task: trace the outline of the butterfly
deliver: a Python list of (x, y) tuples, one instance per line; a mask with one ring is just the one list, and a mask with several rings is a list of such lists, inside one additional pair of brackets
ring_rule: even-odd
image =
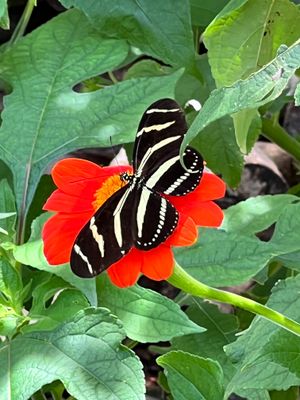
[(76, 239), (72, 249), (70, 261), (72, 271), (78, 276), (89, 278), (99, 274), (128, 253), (132, 247), (145, 251), (153, 249), (165, 241), (177, 227), (179, 215), (176, 209), (165, 196), (183, 196), (194, 190), (199, 183), (202, 176), (204, 166), (202, 157), (194, 148), (187, 147), (183, 155), (184, 168), (180, 160), (180, 147), (187, 129), (184, 113), (178, 104), (173, 99), (162, 99), (150, 105), (143, 115), (138, 128), (134, 145), (133, 156), (133, 174), (124, 173), (120, 174), (120, 179), (124, 182), (124, 186), (114, 193), (96, 212), (90, 220), (82, 229)]

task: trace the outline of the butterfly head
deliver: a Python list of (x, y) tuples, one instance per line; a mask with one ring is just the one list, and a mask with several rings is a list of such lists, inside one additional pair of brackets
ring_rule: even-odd
[(134, 177), (133, 174), (129, 174), (128, 172), (123, 172), (125, 173), (121, 173), (120, 176), (121, 181), (128, 183), (133, 181)]

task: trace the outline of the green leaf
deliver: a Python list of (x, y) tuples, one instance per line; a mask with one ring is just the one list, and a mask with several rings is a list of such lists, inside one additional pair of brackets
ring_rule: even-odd
[[(2, 114), (3, 122), (0, 132), (0, 155), (13, 171), (16, 196), (18, 207), (23, 209), (22, 216), (32, 200), (33, 194), (42, 172), (50, 161), (72, 150), (89, 146), (105, 146), (132, 141), (140, 118), (144, 110), (153, 101), (166, 96), (172, 96), (175, 84), (181, 72), (165, 77), (144, 78), (122, 82), (104, 89), (88, 93), (77, 93), (71, 88), (81, 81), (90, 77), (117, 68), (126, 57), (128, 52), (128, 45), (123, 40), (104, 39), (91, 25), (83, 14), (76, 10), (70, 10), (53, 19), (19, 41), (9, 50), (3, 54), (0, 64), (0, 72), (3, 78), (13, 86), (13, 92), (5, 98), (5, 109)], [(18, 146), (16, 146), (16, 137), (11, 135), (11, 131), (18, 132)], [(49, 58), (49, 54), (56, 55)]]
[(290, 48), (282, 47), (280, 53), (267, 65), (257, 72), (251, 75), (245, 80), (236, 81), (232, 86), (218, 89), (212, 92), (210, 96), (203, 106), (187, 133), (182, 145), (182, 152), (190, 141), (198, 135), (198, 138), (204, 135), (204, 131), (199, 132), (212, 122), (226, 115), (235, 113), (248, 108), (256, 108), (277, 98), (286, 86), (289, 80), (296, 70), (300, 65), (300, 40), (296, 41)]
[(222, 13), (209, 25), (204, 33), (204, 42), (208, 52), (209, 61), (218, 87), (223, 86), (229, 86), (239, 79), (247, 77), (251, 73), (259, 69), (276, 56), (277, 49), (283, 44), (290, 46), (299, 38), (298, 27), (300, 23), (300, 13), (299, 8), (288, 0), (253, 0), (247, 1), (237, 2), (235, 8)]
[(4, 230), (5, 232), (0, 233), (0, 241), (6, 241), (10, 239), (12, 240), (14, 236), (15, 232), (16, 214), (16, 209), (14, 195), (7, 181), (2, 179), (0, 182), (0, 220), (1, 218), (0, 224), (1, 230)]
[(3, 29), (8, 29), (10, 28), (10, 24), (8, 12), (7, 0), (0, 0), (0, 27)]
[[(255, 317), (249, 329), (240, 336), (237, 341), (225, 347), (227, 353), (236, 364), (238, 369), (227, 390), (227, 394), (236, 391), (240, 388), (247, 389), (286, 390), (292, 386), (298, 386), (300, 383), (300, 365), (298, 360), (298, 356), (300, 351), (300, 338), (297, 336), (259, 317)], [(267, 304), (271, 308), (280, 311), (285, 315), (300, 322), (300, 299), (299, 295), (300, 287), (300, 275), (281, 282), (274, 287), (273, 292)]]
[(224, 219), (221, 228), (228, 232), (244, 234), (245, 235), (251, 235), (263, 231), (276, 222), (286, 207), (291, 203), (299, 200), (299, 198), (295, 196), (286, 194), (278, 195), (269, 195), (253, 197), (239, 203), (225, 210)]
[(21, 312), (21, 308), (22, 304), (21, 305), (22, 298), (21, 300), (22, 284), (21, 277), (17, 271), (9, 262), (4, 259), (0, 259), (0, 291), (5, 294), (5, 295), (9, 301), (8, 303), (16, 312)]
[(203, 0), (200, 2), (196, 0), (190, 0), (191, 12), (192, 25), (203, 27), (206, 27), (211, 22), (227, 3), (227, 0)]
[(223, 400), (223, 375), (222, 370), (217, 362), (184, 352), (180, 351), (173, 351), (161, 356), (157, 359), (157, 363), (164, 368), (174, 400)]
[(102, 275), (98, 280), (98, 299), (100, 305), (109, 308), (123, 323), (127, 336), (134, 340), (142, 342), (152, 342), (167, 341), (176, 336), (186, 335), (190, 333), (203, 332), (205, 329), (189, 320), (186, 315), (177, 304), (165, 297), (151, 290), (140, 287), (137, 285), (128, 289), (120, 289), (110, 283), (106, 275)]
[[(258, 238), (246, 236), (244, 233), (236, 232), (227, 232), (215, 229), (201, 229), (198, 241), (193, 247), (175, 249), (174, 251), (177, 261), (195, 278), (211, 286), (227, 286), (238, 285), (252, 278), (268, 264), (272, 260), (284, 255), (298, 251), (300, 251), (300, 202), (286, 206), (280, 215), (272, 239), (268, 242), (262, 242)], [(259, 223), (253, 227), (263, 228), (263, 224)]]
[(298, 83), (296, 87), (294, 96), (295, 98), (295, 105), (298, 106), (300, 105), (300, 84)]
[(300, 232), (300, 203), (298, 198), (297, 202), (294, 204), (287, 205), (284, 209), (276, 225), (274, 233), (271, 240), (271, 243), (278, 253), (283, 252), (288, 252), (285, 250), (289, 249), (289, 252), (295, 251), (300, 248), (299, 238)]
[(124, 79), (128, 79), (144, 77), (163, 76), (167, 75), (170, 71), (170, 68), (162, 65), (155, 61), (146, 59), (147, 60), (142, 60), (136, 63), (127, 70), (124, 75)]
[[(87, 308), (89, 304), (86, 298), (79, 290), (69, 287), (64, 280), (56, 276), (50, 275), (48, 279), (37, 286), (35, 288), (32, 293), (32, 306), (28, 316), (31, 320), (31, 324), (23, 326), (22, 332), (36, 331), (43, 330), (52, 330), (60, 323), (71, 318), (79, 311)], [(51, 298), (51, 302), (49, 306), (47, 304)]]
[(251, 278), (255, 275), (271, 260), (273, 255), (271, 247), (266, 243), (260, 241), (259, 239), (237, 234), (212, 229), (200, 230), (200, 236), (198, 241), (194, 247), (175, 249), (175, 255), (178, 262), (185, 270), (195, 278), (208, 285), (217, 287), (238, 285), (243, 283)]
[(97, 30), (107, 37), (111, 37), (125, 39), (133, 46), (137, 47), (145, 53), (161, 60), (165, 63), (175, 66), (185, 66), (193, 64), (194, 60), (194, 53), (193, 38), (190, 20), (190, 13), (188, 0), (157, 0), (151, 3), (147, 0), (114, 0), (114, 7), (111, 6), (110, 0), (95, 1), (67, 0), (61, 0), (62, 4), (67, 7), (75, 6), (80, 9), (90, 18)]
[(261, 131), (262, 124), (260, 116), (257, 110), (253, 109), (246, 109), (232, 115), (233, 120), (234, 124), (236, 141), (239, 147), (241, 152), (245, 154), (249, 153), (254, 144), (258, 138)]
[[(198, 135), (193, 141), (193, 146), (198, 149), (208, 164), (208, 167), (216, 173), (221, 173), (224, 180), (231, 186), (236, 186), (239, 182), (243, 166), (243, 158), (236, 143), (234, 129), (232, 120), (228, 115), (205, 127), (201, 135)], [(206, 101), (210, 94), (215, 88), (215, 83), (212, 77), (211, 72), (206, 55), (201, 55), (197, 61), (198, 75), (203, 76), (203, 83), (193, 75), (186, 73), (180, 78), (176, 87), (176, 97), (183, 105), (192, 98), (198, 100), (202, 104)]]
[(191, 320), (207, 329), (206, 332), (186, 335), (184, 336), (172, 339), (172, 350), (180, 350), (206, 358), (210, 358), (218, 361), (222, 368), (224, 373), (224, 377), (225, 383), (229, 381), (236, 370), (233, 365), (225, 353), (223, 347), (234, 341), (238, 326), (237, 318), (231, 314), (224, 314), (219, 311), (217, 306), (206, 302), (198, 298), (193, 298), (194, 303), (187, 309), (186, 313)]
[(0, 348), (0, 359), (1, 369), (0, 382), (1, 392), (10, 398), (21, 400), (26, 400), (45, 384), (58, 380), (62, 381), (69, 393), (76, 398), (82, 400), (95, 400), (112, 398), (122, 400), (136, 400), (144, 398), (144, 383), (141, 364), (135, 355), (120, 344), (125, 337), (125, 333), (117, 319), (104, 309), (88, 309), (78, 313), (73, 319), (57, 327), (54, 331), (30, 333), (24, 335), (20, 335), (10, 342), (5, 342)]
[(235, 139), (235, 134), (232, 119), (228, 116), (225, 117), (213, 122), (204, 128), (204, 130), (193, 140), (193, 144), (199, 149), (205, 160), (207, 160), (208, 166), (211, 169), (216, 173), (221, 173), (223, 178), (230, 187), (234, 187), (239, 183), (243, 166), (243, 158), (240, 152)]
[(41, 230), (44, 223), (49, 217), (49, 213), (44, 213), (33, 221), (32, 228), (32, 233), (28, 242), (19, 246), (14, 246), (13, 251), (14, 256), (17, 261), (25, 265), (28, 265), (39, 270), (51, 273), (60, 277), (81, 291), (89, 301), (92, 306), (97, 306), (97, 302), (96, 283), (94, 278), (90, 279), (82, 279), (73, 274), (70, 268), (69, 264), (67, 264), (56, 266), (52, 266), (48, 264), (43, 252), (43, 243), (41, 239), (40, 240)]

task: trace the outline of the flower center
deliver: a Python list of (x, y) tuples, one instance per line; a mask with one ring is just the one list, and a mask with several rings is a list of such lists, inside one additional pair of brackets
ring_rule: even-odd
[(99, 209), (108, 198), (109, 198), (117, 191), (127, 184), (122, 178), (120, 174), (115, 175), (111, 176), (105, 180), (99, 189), (94, 193), (94, 197), (95, 199), (92, 203), (92, 205), (95, 210), (95, 211)]

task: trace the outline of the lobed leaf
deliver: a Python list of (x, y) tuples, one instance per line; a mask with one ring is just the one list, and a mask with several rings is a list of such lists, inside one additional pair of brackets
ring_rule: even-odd
[(119, 321), (104, 309), (87, 309), (77, 313), (73, 319), (58, 326), (55, 330), (47, 332), (34, 332), (18, 336), (10, 342), (4, 342), (0, 348), (0, 361), (2, 373), (0, 377), (1, 399), (10, 398), (21, 400), (26, 400), (45, 384), (58, 380), (62, 381), (69, 393), (79, 400), (117, 399), (122, 400), (136, 400), (144, 398), (144, 382), (141, 364), (133, 352), (120, 345), (125, 335)]
[(102, 0), (101, 2), (93, 0), (87, 0), (83, 2), (79, 0), (61, 0), (62, 4), (67, 7), (75, 6), (84, 12), (92, 22), (97, 30), (106, 37), (111, 37), (125, 39), (133, 46), (137, 47), (146, 54), (159, 59), (165, 63), (175, 66), (189, 66), (193, 64), (194, 60), (194, 50), (192, 30), (190, 20), (189, 4), (188, 0), (157, 0), (151, 3), (146, 0), (115, 0), (113, 6), (109, 0)]

